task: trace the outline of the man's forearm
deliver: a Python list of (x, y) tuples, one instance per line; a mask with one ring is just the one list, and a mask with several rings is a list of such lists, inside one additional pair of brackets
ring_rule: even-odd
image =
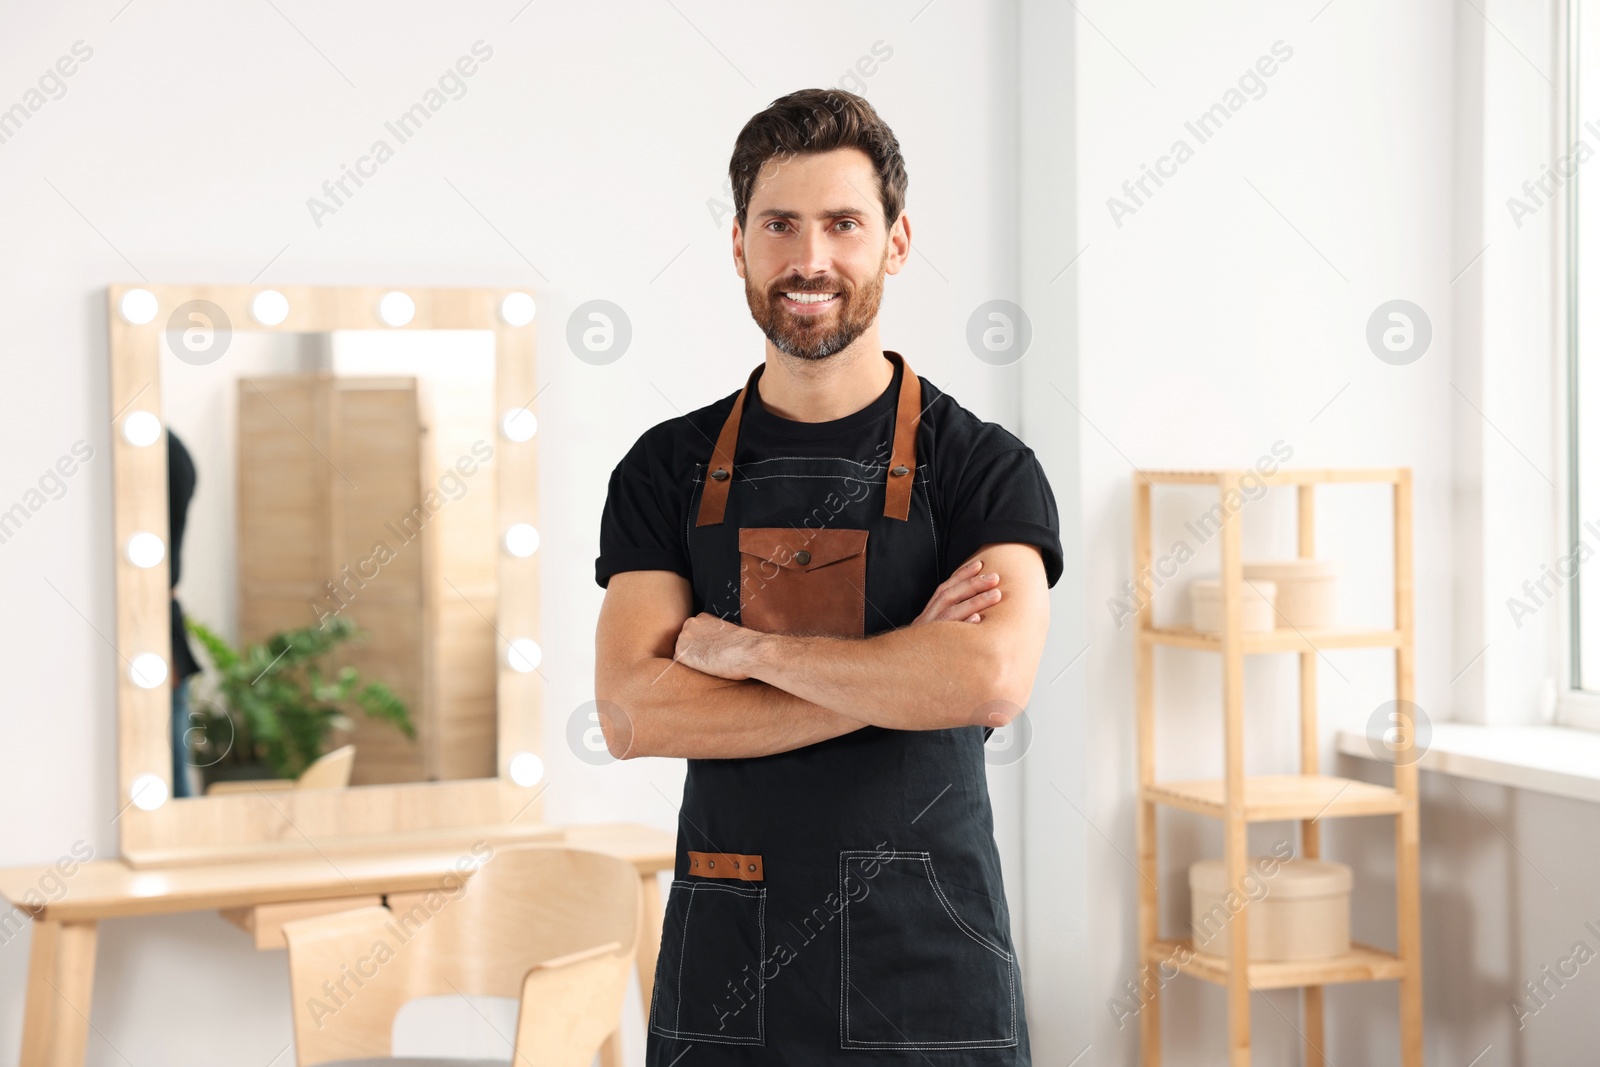
[(967, 623), (942, 621), (888, 631), (869, 638), (806, 637), (766, 634), (752, 641), (746, 669), (751, 677), (854, 720), (891, 729), (940, 729), (966, 725), (1003, 725), (1026, 703), (1029, 693), (1019, 692), (1011, 657)]
[(607, 689), (599, 700), (608, 746), (617, 757), (656, 756), (687, 758), (729, 758), (756, 757), (797, 749), (862, 728), (866, 724), (754, 679), (733, 681), (708, 675), (668, 658), (652, 658), (632, 665), (614, 691)]

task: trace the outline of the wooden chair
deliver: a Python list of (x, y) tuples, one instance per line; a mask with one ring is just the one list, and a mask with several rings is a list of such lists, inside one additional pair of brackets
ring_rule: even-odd
[(345, 788), (349, 785), (356, 753), (356, 745), (348, 744), (323, 755), (309, 765), (297, 779), (274, 779), (212, 782), (207, 788), (206, 795), (255, 792), (278, 792), (291, 790)]
[(349, 785), (356, 753), (356, 745), (347, 744), (323, 755), (309, 765), (295, 781), (294, 788), (298, 790), (312, 789), (345, 788)]
[(468, 1066), (463, 1060), (391, 1060), (394, 1016), (408, 999), (432, 996), (495, 996), (520, 998), (512, 1057), (498, 1062), (515, 1067), (589, 1067), (598, 1049), (604, 1067), (621, 1067), (620, 1032), (622, 1006), (643, 914), (638, 872), (631, 863), (613, 856), (553, 846), (502, 847), (453, 890), (389, 895), (387, 907), (369, 907), (285, 923), (298, 1067), (335, 1063)]

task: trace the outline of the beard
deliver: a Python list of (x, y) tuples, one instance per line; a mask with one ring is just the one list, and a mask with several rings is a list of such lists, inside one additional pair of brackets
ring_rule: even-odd
[[(879, 311), (883, 292), (887, 251), (887, 244), (876, 274), (859, 289), (833, 278), (804, 281), (793, 276), (774, 285), (764, 292), (758, 291), (747, 274), (744, 293), (752, 316), (775, 348), (782, 353), (805, 360), (821, 360), (846, 348), (871, 326)], [(781, 304), (783, 292), (836, 292), (830, 310), (820, 314), (801, 316), (790, 311)]]

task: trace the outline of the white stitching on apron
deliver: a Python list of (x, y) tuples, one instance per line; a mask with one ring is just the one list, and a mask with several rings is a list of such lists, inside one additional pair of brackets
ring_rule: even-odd
[[(957, 916), (938, 884), (932, 868), (931, 855), (928, 851), (907, 851), (848, 850), (840, 852), (840, 896), (845, 902), (842, 927), (841, 980), (840, 1049), (867, 1047), (927, 1049), (982, 1047), (1013, 1047), (1018, 1044), (1016, 1021), (1015, 963), (1013, 957), (981, 937)], [(845, 889), (846, 857), (863, 855), (879, 858), (912, 857), (921, 859), (928, 877), (947, 913), (967, 935), (1004, 959), (1007, 964), (1011, 1005), (1011, 1037), (1008, 1042), (993, 1038), (943, 1042), (938, 1043), (875, 1041), (847, 1037), (849, 1013), (849, 899)]]
[(755, 1038), (728, 1038), (681, 1030), (682, 974), (686, 956), (688, 921), (695, 893), (701, 890), (715, 890), (733, 893), (740, 896), (756, 898), (758, 923), (758, 946), (757, 969), (758, 979), (765, 960), (765, 907), (767, 891), (765, 887), (741, 887), (676, 879), (671, 882), (672, 887), (682, 886), (689, 890), (689, 900), (685, 907), (683, 923), (684, 933), (680, 956), (677, 997), (677, 1013), (674, 1021), (677, 1028), (665, 1028), (655, 1017), (655, 994), (652, 992), (652, 1029), (660, 1035), (682, 1040), (690, 1039), (737, 1045), (765, 1045), (764, 1017), (765, 995), (765, 981), (758, 982), (757, 1009), (757, 1034)]

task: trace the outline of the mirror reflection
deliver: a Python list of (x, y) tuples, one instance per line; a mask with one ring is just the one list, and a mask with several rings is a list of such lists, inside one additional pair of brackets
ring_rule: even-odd
[(325, 333), (164, 333), (161, 362), (162, 409), (167, 432), (175, 684), (171, 728), (177, 796), (483, 777), (496, 774), (496, 540), (494, 449), (494, 339), (491, 331), (349, 331)]

